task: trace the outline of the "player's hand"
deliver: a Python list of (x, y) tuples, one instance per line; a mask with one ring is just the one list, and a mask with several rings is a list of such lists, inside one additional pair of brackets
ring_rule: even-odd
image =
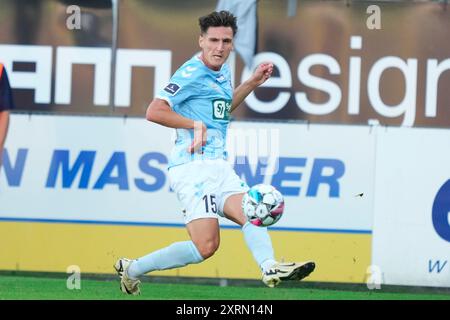
[(267, 79), (271, 77), (273, 70), (273, 64), (268, 62), (264, 62), (259, 65), (255, 70), (252, 77), (255, 84), (258, 86), (264, 83)]
[(200, 121), (195, 121), (194, 126), (194, 139), (191, 144), (188, 148), (188, 152), (192, 154), (192, 153), (196, 152), (201, 149), (202, 146), (206, 145), (207, 135), (207, 129), (204, 123)]

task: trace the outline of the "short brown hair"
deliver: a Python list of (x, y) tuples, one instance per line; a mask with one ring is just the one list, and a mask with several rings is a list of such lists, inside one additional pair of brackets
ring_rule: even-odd
[(209, 27), (218, 27), (222, 26), (227, 27), (231, 27), (233, 31), (233, 37), (237, 31), (237, 18), (233, 14), (228, 11), (221, 11), (219, 12), (215, 11), (199, 18), (199, 23), (202, 34), (206, 33)]

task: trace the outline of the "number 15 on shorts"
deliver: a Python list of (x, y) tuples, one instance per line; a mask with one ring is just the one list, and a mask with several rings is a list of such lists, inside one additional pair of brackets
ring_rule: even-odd
[(205, 196), (201, 199), (204, 201), (205, 207), (205, 212), (210, 212), (217, 213), (217, 208), (216, 199), (215, 195), (203, 195)]

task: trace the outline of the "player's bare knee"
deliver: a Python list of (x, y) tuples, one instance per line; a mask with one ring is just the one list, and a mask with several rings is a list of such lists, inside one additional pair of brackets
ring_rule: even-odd
[(205, 260), (214, 255), (214, 254), (217, 250), (219, 246), (219, 242), (217, 241), (212, 240), (210, 241), (206, 241), (198, 245), (197, 247), (201, 255)]

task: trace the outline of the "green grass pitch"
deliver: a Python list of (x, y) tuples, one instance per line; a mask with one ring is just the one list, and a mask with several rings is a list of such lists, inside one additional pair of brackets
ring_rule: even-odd
[(278, 288), (256, 287), (230, 286), (222, 287), (217, 285), (164, 283), (142, 282), (141, 287), (141, 296), (127, 296), (119, 291), (119, 281), (105, 280), (81, 279), (81, 289), (67, 290), (65, 278), (57, 278), (26, 276), (12, 276), (0, 275), (0, 299), (7, 300), (56, 300), (60, 299), (69, 300), (132, 300), (141, 299), (164, 300), (263, 300), (385, 300), (409, 300), (413, 299), (424, 300), (450, 300), (450, 293), (434, 293), (422, 292), (418, 293), (404, 292), (383, 292), (383, 290), (346, 290), (306, 288), (301, 286), (295, 286), (283, 287), (283, 283)]

